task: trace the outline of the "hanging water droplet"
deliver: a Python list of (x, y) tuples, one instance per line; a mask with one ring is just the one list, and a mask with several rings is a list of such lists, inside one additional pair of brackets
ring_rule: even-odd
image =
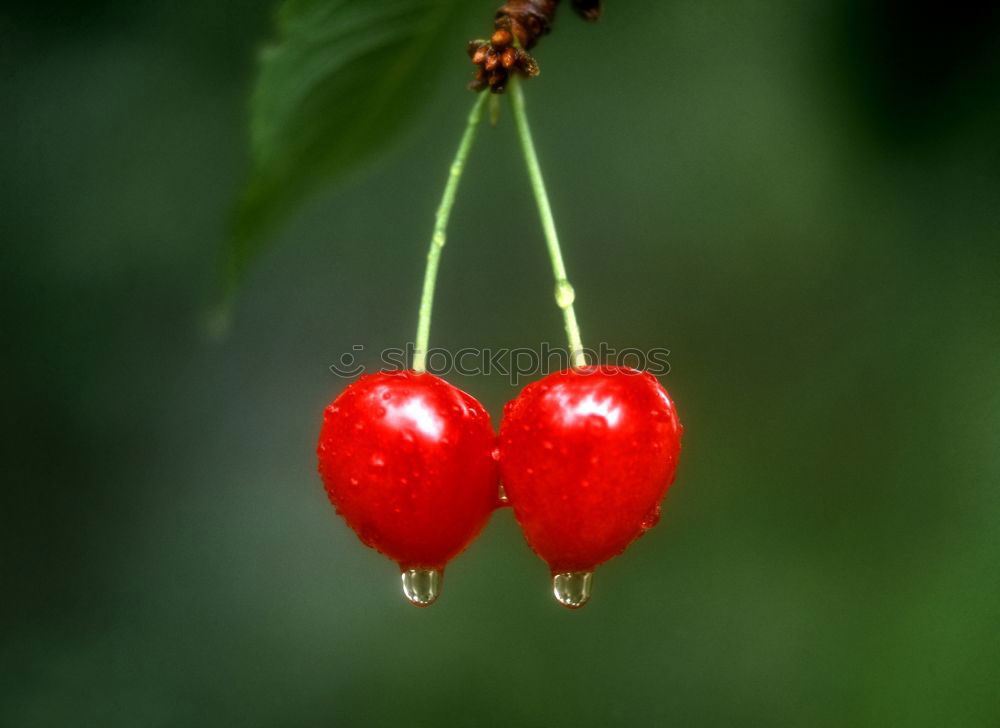
[(440, 593), (443, 576), (442, 571), (434, 569), (409, 569), (402, 572), (403, 593), (412, 604), (418, 607), (426, 607), (435, 602)]
[(564, 309), (572, 306), (575, 300), (575, 291), (568, 281), (561, 281), (556, 285), (555, 296), (558, 307)]
[(500, 503), (505, 505), (509, 503), (509, 498), (503, 485), (504, 484), (498, 484), (498, 499)]
[(553, 593), (557, 601), (562, 605), (571, 609), (577, 609), (585, 605), (590, 599), (592, 586), (593, 572), (587, 571), (553, 573)]

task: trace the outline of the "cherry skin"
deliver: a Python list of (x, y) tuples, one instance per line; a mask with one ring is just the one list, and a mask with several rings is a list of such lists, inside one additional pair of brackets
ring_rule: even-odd
[(318, 445), (319, 469), (330, 501), (363, 542), (398, 563), (403, 573), (405, 594), (417, 606), (426, 606), (436, 597), (444, 567), (477, 536), (498, 504), (498, 478), (493, 429), (488, 414), (474, 398), (434, 375), (409, 371), (391, 371), (364, 376), (353, 383), (327, 407)]
[(591, 572), (599, 564), (621, 553), (632, 541), (654, 525), (659, 518), (659, 504), (673, 480), (679, 456), (682, 428), (673, 404), (666, 391), (651, 374), (623, 367), (599, 366), (557, 372), (527, 386), (506, 408), (500, 430), (500, 467), (503, 486), (530, 547), (551, 566), (556, 596), (565, 606), (580, 607), (589, 597)]

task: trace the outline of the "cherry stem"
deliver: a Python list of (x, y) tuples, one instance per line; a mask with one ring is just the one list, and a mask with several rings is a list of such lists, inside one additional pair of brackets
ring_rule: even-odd
[(572, 366), (577, 369), (588, 365), (574, 308), (575, 292), (568, 279), (552, 211), (526, 113), (523, 93), (519, 79), (512, 79), (510, 86), (511, 105), (534, 195), (536, 199), (555, 279), (555, 298), (557, 306), (563, 311), (565, 329), (568, 341)]
[(490, 94), (480, 94), (471, 111), (455, 157), (451, 165), (448, 178), (441, 202), (436, 213), (435, 222), (428, 254), (420, 306), (413, 365), (415, 372), (425, 372), (434, 295), (441, 254), (446, 242), (446, 230), (459, 185), (471, 147), (476, 135), (484, 106)]

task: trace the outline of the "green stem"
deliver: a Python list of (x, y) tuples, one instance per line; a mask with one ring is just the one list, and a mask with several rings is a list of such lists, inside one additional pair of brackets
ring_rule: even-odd
[(537, 203), (555, 279), (555, 298), (557, 306), (562, 310), (572, 366), (576, 368), (587, 366), (587, 362), (573, 305), (575, 298), (575, 292), (568, 279), (552, 212), (549, 200), (526, 114), (523, 93), (520, 82), (514, 78), (510, 85), (511, 105), (532, 187)]
[(477, 132), (483, 109), (489, 94), (482, 92), (473, 106), (456, 155), (451, 165), (443, 196), (435, 217), (435, 222), (428, 254), (419, 313), (413, 368), (417, 372), (425, 372), (434, 294), (442, 249), (445, 245), (447, 225), (468, 155)]

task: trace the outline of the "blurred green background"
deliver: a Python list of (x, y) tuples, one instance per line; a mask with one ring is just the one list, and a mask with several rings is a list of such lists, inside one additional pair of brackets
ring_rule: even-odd
[[(526, 548), (509, 511), (498, 512), (480, 539), (449, 568), (442, 600), (423, 612), (402, 601), (395, 566), (361, 545), (330, 508), (313, 467), (322, 407), (345, 385), (327, 367), (357, 343), (370, 355), (411, 340), (431, 216), (469, 104), (464, 40), (484, 33), (497, 1), (471, 1), (443, 75), (425, 83), (430, 103), (386, 154), (301, 209), (243, 284), (229, 338), (212, 343), (199, 326), (217, 293), (217, 273), (231, 205), (246, 170), (246, 106), (257, 48), (271, 33), (271, 0), (54, 2), (0, 8), (0, 308), (3, 314), (3, 466), (0, 726), (735, 726), (1000, 726), (1000, 16), (994, 3), (918, 4), (875, 0), (608, 1), (605, 20), (589, 27), (564, 8), (554, 33), (537, 48), (544, 75), (525, 88), (588, 344), (671, 348), (670, 388), (687, 428), (682, 465), (659, 527), (597, 573), (593, 603), (573, 614), (551, 600), (546, 567)], [(530, 346), (562, 340), (543, 243), (509, 116), (495, 130), (483, 129), (456, 210), (441, 275), (432, 344), (440, 346)], [(451, 378), (497, 414), (516, 391), (500, 377)]]

